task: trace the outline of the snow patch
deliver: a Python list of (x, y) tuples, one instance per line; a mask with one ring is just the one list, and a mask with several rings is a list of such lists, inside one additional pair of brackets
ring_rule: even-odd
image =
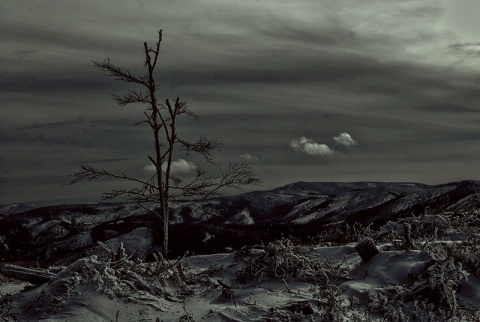
[(213, 239), (214, 237), (215, 239), (215, 236), (211, 234), (209, 234), (208, 232), (204, 234), (206, 235), (205, 238), (201, 241), (205, 244), (209, 243), (207, 242)]
[(246, 208), (241, 211), (235, 215), (229, 220), (225, 223), (228, 224), (235, 224), (248, 225), (252, 225), (256, 222), (255, 221), (251, 215), (249, 210)]

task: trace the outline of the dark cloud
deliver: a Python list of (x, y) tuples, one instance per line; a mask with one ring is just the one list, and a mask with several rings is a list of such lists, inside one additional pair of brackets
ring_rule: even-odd
[(451, 104), (439, 104), (429, 105), (419, 106), (417, 107), (418, 109), (434, 113), (450, 113), (454, 115), (460, 113), (466, 113), (477, 114), (480, 110), (479, 108), (472, 107), (460, 105), (453, 103)]
[(35, 76), (28, 78), (3, 79), (0, 84), (2, 85), (0, 92), (9, 92), (11, 93), (16, 92), (20, 93), (37, 92), (61, 92), (65, 93), (75, 91), (82, 92), (86, 94), (94, 90), (103, 89), (108, 90), (109, 87), (113, 87), (100, 79), (88, 78), (84, 79), (80, 78), (73, 79), (69, 78), (63, 79), (62, 78), (56, 79), (49, 79), (44, 76)]
[(467, 56), (473, 57), (480, 58), (480, 42), (478, 43), (457, 43), (449, 46), (449, 49), (455, 54), (462, 58), (469, 57)]
[[(360, 6), (351, 0), (331, 1), (324, 0), (237, 2), (206, 0), (200, 4), (195, 1), (120, 1), (112, 2), (55, 0), (44, 2), (8, 0), (0, 4), (2, 15), (0, 53), (2, 57), (0, 88), (0, 131), (3, 179), (1, 203), (31, 200), (37, 191), (42, 190), (35, 198), (91, 200), (112, 182), (98, 183), (95, 188), (69, 187), (69, 192), (59, 184), (69, 181), (66, 174), (75, 170), (74, 164), (90, 162), (142, 176), (151, 144), (148, 128), (132, 125), (142, 119), (143, 106), (117, 107), (108, 94), (126, 92), (131, 84), (119, 83), (94, 68), (91, 61), (107, 58), (137, 74), (142, 73), (143, 41), (154, 42), (159, 28), (165, 30), (158, 74), (160, 98), (180, 96), (187, 100), (191, 109), (204, 117), (198, 122), (179, 122), (179, 131), (190, 140), (202, 134), (223, 140), (226, 146), (218, 156), (219, 161), (240, 160), (251, 161), (267, 188), (297, 180), (320, 181), (392, 180), (437, 183), (462, 178), (477, 179), (474, 160), (480, 159), (480, 97), (477, 54), (478, 43), (459, 40), (442, 22), (445, 9), (441, 1), (370, 1)], [(335, 157), (321, 158), (294, 151), (291, 142), (302, 137), (306, 139), (300, 151), (313, 151), (322, 144), (338, 149)], [(201, 166), (201, 161), (178, 154), (178, 158)], [(344, 132), (358, 144), (348, 147)]]

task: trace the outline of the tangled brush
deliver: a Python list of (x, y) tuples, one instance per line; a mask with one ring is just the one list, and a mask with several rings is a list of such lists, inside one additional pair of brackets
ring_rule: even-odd
[(254, 248), (243, 249), (235, 253), (236, 259), (244, 261), (246, 265), (236, 274), (236, 278), (241, 284), (255, 279), (259, 281), (263, 278), (277, 278), (281, 279), (290, 278), (296, 278), (308, 282), (323, 284), (334, 283), (344, 279), (350, 270), (344, 262), (335, 262), (332, 258), (327, 258), (318, 253), (311, 247), (294, 245), (290, 239), (284, 239), (272, 242), (268, 244)]

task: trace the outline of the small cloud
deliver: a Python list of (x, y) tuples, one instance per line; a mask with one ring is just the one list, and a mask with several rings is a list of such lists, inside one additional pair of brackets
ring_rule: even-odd
[(240, 155), (240, 159), (244, 160), (245, 161), (257, 161), (259, 160), (258, 157), (252, 155), (247, 153), (248, 154), (244, 154)]
[(178, 159), (180, 160), (173, 161), (171, 167), (171, 173), (175, 174), (182, 173), (188, 173), (195, 170), (197, 168), (195, 164), (191, 162), (187, 161), (183, 159)]
[(344, 132), (342, 133), (341, 133), (337, 136), (333, 138), (336, 143), (344, 146), (349, 147), (356, 145), (357, 143), (348, 133)]
[[(177, 160), (172, 162), (172, 166), (171, 166), (170, 170), (172, 174), (184, 173), (188, 173), (197, 169), (197, 166), (192, 162), (183, 159), (179, 159)], [(162, 168), (166, 168), (164, 165)]]
[(143, 169), (144, 171), (149, 172), (154, 172), (156, 171), (156, 167), (152, 164), (150, 164), (143, 167)]
[[(196, 170), (196, 166), (194, 163), (187, 161), (183, 159), (179, 159), (177, 160), (172, 162), (171, 167), (171, 173), (173, 174), (188, 173), (192, 171)], [(148, 165), (145, 165), (143, 169), (148, 172), (155, 172), (156, 170), (155, 166), (152, 164)], [(166, 165), (164, 163), (161, 169), (165, 170), (166, 169)]]
[(310, 155), (319, 156), (331, 156), (336, 152), (328, 146), (329, 145), (317, 143), (310, 139), (305, 137), (299, 137), (301, 138), (291, 140), (290, 146), (297, 151), (301, 151)]

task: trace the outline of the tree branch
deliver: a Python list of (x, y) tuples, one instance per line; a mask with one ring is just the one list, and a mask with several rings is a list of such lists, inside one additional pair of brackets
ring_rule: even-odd
[(112, 94), (113, 97), (117, 104), (121, 106), (125, 106), (128, 104), (132, 103), (136, 103), (151, 104), (151, 100), (149, 94), (138, 91), (130, 90), (128, 94), (122, 95)]
[(257, 185), (261, 184), (261, 180), (256, 176), (251, 168), (248, 164), (244, 163), (230, 163), (227, 167), (223, 169), (219, 166), (219, 170), (221, 173), (220, 181), (215, 188), (206, 195), (205, 198), (211, 197), (212, 195), (217, 193), (217, 191), (223, 188), (231, 188), (240, 189), (244, 185)]
[(117, 80), (130, 83), (137, 83), (148, 87), (148, 83), (145, 78), (146, 76), (137, 77), (131, 74), (129, 70), (115, 65), (108, 58), (103, 61), (96, 61), (92, 60), (93, 65), (98, 68), (107, 73), (107, 75), (113, 77)]
[(180, 192), (172, 195), (171, 197), (175, 199), (179, 197), (183, 197), (188, 198), (194, 197), (202, 199), (204, 195), (205, 195), (216, 186), (216, 182), (219, 178), (213, 175), (207, 175), (205, 170), (201, 168), (197, 168), (196, 177), (189, 183), (183, 186), (174, 186), (170, 188)]
[(214, 139), (208, 139), (204, 136), (201, 136), (197, 141), (191, 142), (177, 138), (177, 142), (182, 145), (187, 154), (194, 152), (199, 154), (203, 156), (206, 161), (212, 164), (214, 163), (213, 158), (214, 160), (213, 151), (219, 151), (223, 145), (222, 141)]
[(190, 183), (183, 186), (175, 186), (170, 188), (181, 192), (174, 195), (175, 198), (182, 197), (201, 199), (205, 199), (221, 195), (220, 190), (224, 188), (232, 188), (239, 189), (244, 185), (259, 185), (262, 181), (257, 177), (255, 176), (250, 166), (244, 163), (229, 163), (229, 165), (225, 168), (218, 167), (220, 175), (207, 175), (205, 170), (198, 168), (196, 176)]
[(123, 173), (120, 175), (111, 173), (107, 171), (102, 167), (97, 168), (90, 165), (84, 164), (79, 165), (80, 170), (70, 175), (73, 179), (69, 183), (69, 185), (75, 184), (84, 180), (90, 181), (104, 177), (108, 177), (113, 178), (126, 180), (142, 184), (143, 192), (148, 190), (153, 191), (157, 189), (156, 185), (151, 181), (153, 180), (145, 181), (130, 177)]

